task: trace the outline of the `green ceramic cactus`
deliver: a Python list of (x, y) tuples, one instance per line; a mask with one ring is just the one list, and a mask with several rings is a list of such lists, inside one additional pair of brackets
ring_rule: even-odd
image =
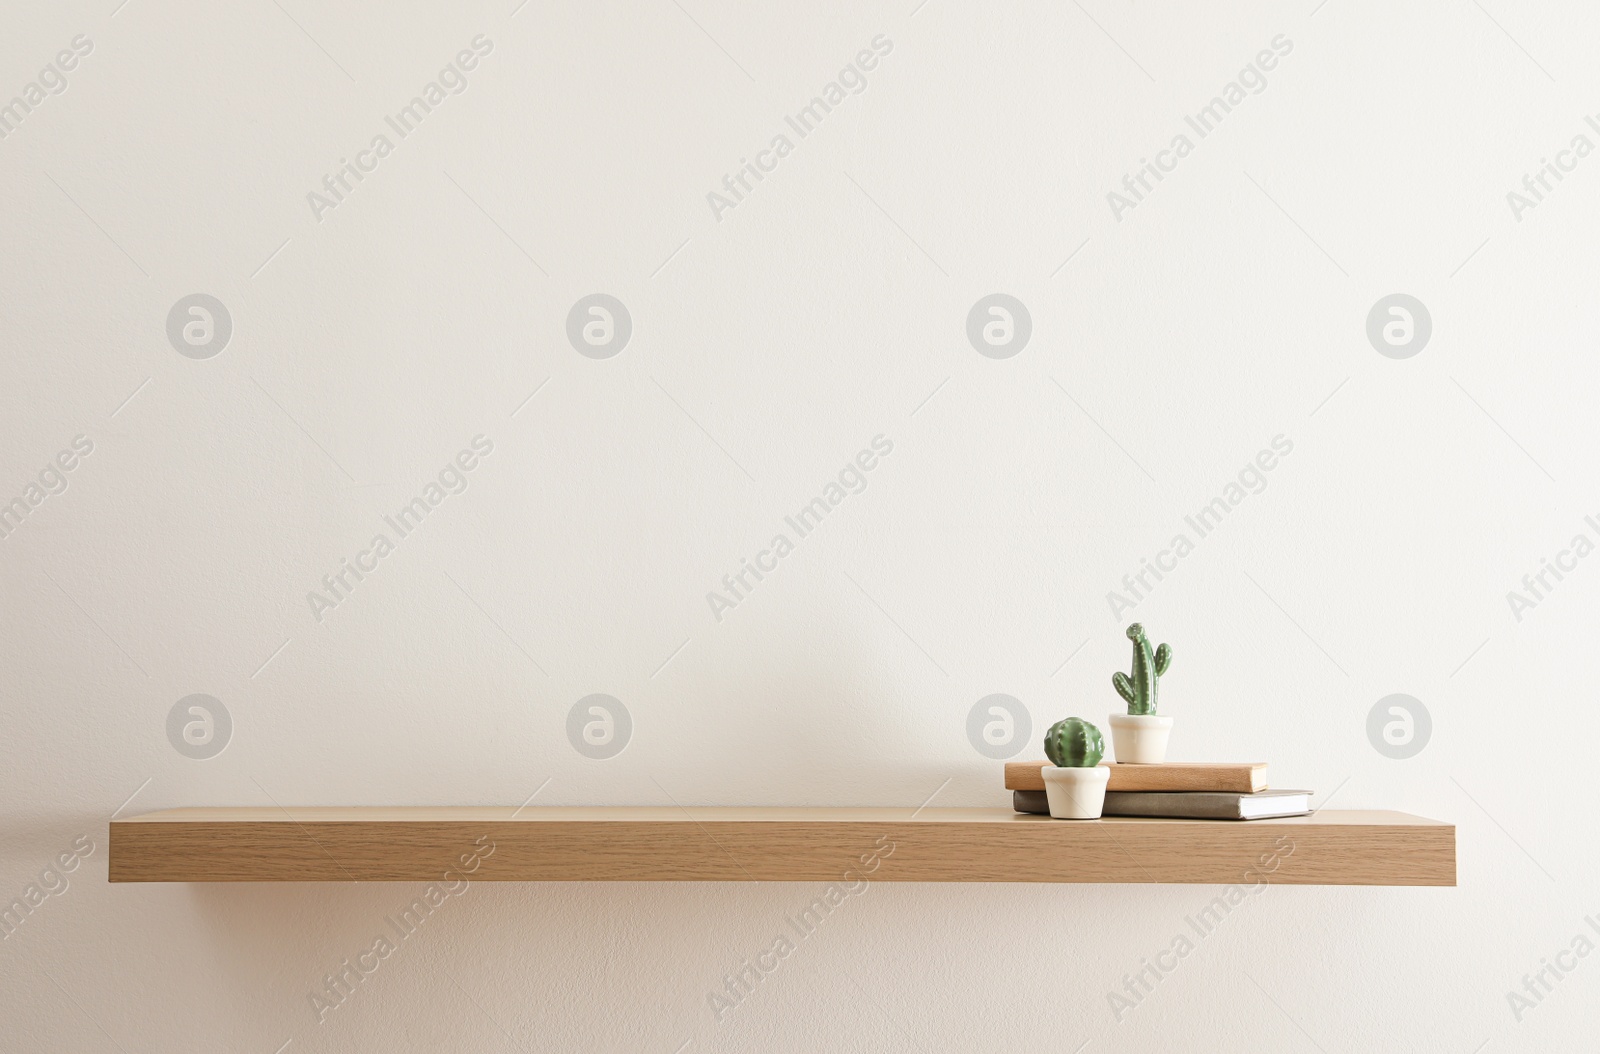
[(1072, 716), (1051, 726), (1045, 736), (1045, 752), (1051, 763), (1059, 767), (1080, 768), (1091, 768), (1099, 764), (1104, 754), (1103, 736), (1094, 724)]
[(1126, 634), (1133, 644), (1132, 675), (1116, 672), (1113, 676), (1113, 683), (1118, 693), (1127, 702), (1129, 715), (1155, 715), (1157, 711), (1158, 678), (1166, 672), (1170, 663), (1171, 650), (1168, 644), (1163, 643), (1153, 651), (1141, 624), (1135, 623), (1128, 627)]

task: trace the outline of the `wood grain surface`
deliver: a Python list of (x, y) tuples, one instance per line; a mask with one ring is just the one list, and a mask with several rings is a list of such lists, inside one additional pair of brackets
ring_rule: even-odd
[(746, 881), (1046, 882), (1255, 884), (1455, 885), (1455, 826), (1394, 812), (1338, 811), (1251, 823), (1135, 818), (1070, 821), (1017, 814), (1008, 809), (595, 807), (329, 807), (176, 809), (111, 822), (109, 873), (111, 882), (384, 881)]

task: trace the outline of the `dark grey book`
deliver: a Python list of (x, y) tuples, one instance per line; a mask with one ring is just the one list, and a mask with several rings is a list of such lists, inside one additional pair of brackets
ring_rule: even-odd
[(1015, 812), (1028, 814), (1048, 815), (1048, 805), (1046, 792), (1041, 790), (1013, 790), (1013, 807)]
[[(1310, 790), (1266, 790), (1254, 793), (1206, 792), (1157, 792), (1107, 791), (1102, 815), (1171, 818), (1246, 820), (1310, 814)], [(1046, 791), (1013, 791), (1014, 810), (1021, 813), (1049, 815)]]

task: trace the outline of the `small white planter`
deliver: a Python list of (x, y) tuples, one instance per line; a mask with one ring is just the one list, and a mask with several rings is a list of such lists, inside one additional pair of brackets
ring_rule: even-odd
[(1155, 715), (1113, 714), (1108, 717), (1111, 728), (1115, 761), (1120, 764), (1160, 764), (1164, 761), (1173, 718)]
[(1095, 819), (1101, 817), (1110, 770), (1102, 765), (1081, 768), (1048, 766), (1042, 768), (1050, 816), (1061, 819)]

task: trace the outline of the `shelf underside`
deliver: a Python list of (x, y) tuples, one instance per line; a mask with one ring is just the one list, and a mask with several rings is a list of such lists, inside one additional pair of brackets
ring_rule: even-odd
[(281, 809), (207, 808), (168, 810), (111, 822), (109, 875), (112, 882), (232, 882), (435, 881), (450, 875), (489, 881), (838, 881), (849, 876), (896, 882), (1005, 882), (1428, 885), (1455, 885), (1455, 826), (1395, 812), (1323, 811), (1310, 816), (1245, 822), (1120, 818), (1069, 822), (997, 809), (905, 809), (645, 808), (334, 807)]

